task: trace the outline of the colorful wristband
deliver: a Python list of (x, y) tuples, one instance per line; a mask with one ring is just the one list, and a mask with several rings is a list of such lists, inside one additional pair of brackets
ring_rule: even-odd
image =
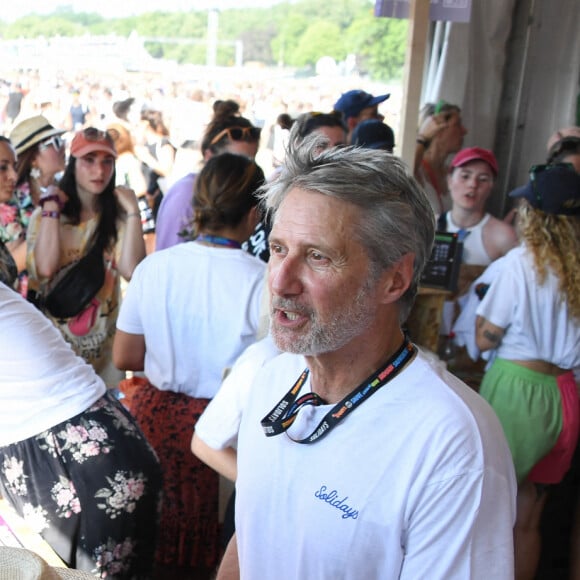
[(42, 208), (46, 202), (53, 201), (57, 203), (59, 207), (59, 209), (62, 209), (64, 204), (62, 202), (59, 196), (55, 194), (54, 194), (43, 197), (41, 197), (39, 201), (39, 204)]
[(47, 210), (43, 210), (41, 213), (41, 217), (46, 217), (58, 219), (60, 218), (60, 211), (54, 210), (51, 211)]

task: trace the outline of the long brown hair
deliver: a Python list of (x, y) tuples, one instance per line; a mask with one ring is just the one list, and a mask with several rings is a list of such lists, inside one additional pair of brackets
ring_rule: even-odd
[(236, 227), (251, 209), (259, 203), (255, 192), (264, 184), (264, 174), (262, 170), (254, 161), (242, 156), (226, 152), (209, 159), (195, 180), (193, 203), (194, 212), (193, 227), (194, 235), (201, 233), (214, 233), (225, 227)]

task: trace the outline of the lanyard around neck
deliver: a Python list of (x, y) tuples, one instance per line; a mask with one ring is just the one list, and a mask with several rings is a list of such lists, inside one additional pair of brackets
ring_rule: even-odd
[(315, 393), (310, 392), (298, 398), (298, 395), (308, 376), (309, 370), (305, 369), (293, 386), (273, 409), (260, 421), (266, 436), (271, 437), (285, 432), (293, 441), (303, 444), (313, 443), (323, 437), (338, 423), (347, 415), (396, 376), (416, 352), (416, 347), (406, 338), (404, 343), (394, 355), (377, 371), (371, 375), (349, 394), (335, 405), (323, 418), (311, 434), (303, 439), (294, 439), (286, 432), (294, 422), (301, 407), (305, 405), (317, 405), (325, 404), (321, 397)]
[(221, 236), (214, 235), (208, 234), (199, 234), (195, 239), (195, 241), (208, 243), (220, 246), (239, 249), (242, 247), (241, 243), (235, 240)]

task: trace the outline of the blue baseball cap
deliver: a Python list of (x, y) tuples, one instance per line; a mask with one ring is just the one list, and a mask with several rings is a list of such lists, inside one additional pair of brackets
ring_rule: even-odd
[(387, 100), (390, 96), (390, 94), (382, 95), (376, 97), (362, 90), (351, 90), (341, 95), (341, 96), (334, 105), (334, 110), (341, 112), (344, 115), (345, 119), (358, 116), (363, 109), (377, 105)]
[(527, 184), (512, 191), (509, 196), (515, 198), (523, 197), (535, 208), (550, 214), (571, 216), (580, 215), (580, 175), (575, 170), (573, 164), (563, 163), (555, 163), (557, 164), (539, 165), (533, 166), (530, 170), (530, 180)]

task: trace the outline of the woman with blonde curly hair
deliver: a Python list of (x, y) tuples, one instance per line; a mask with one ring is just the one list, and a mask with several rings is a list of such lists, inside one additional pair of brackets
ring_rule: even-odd
[(515, 531), (516, 579), (534, 578), (540, 552), (539, 520), (546, 500), (547, 486), (560, 482), (570, 467), (579, 432), (579, 400), (573, 370), (580, 367), (580, 176), (570, 163), (532, 166), (529, 183), (509, 194), (522, 200), (518, 212), (518, 227), (521, 244), (506, 255), (504, 266), (477, 309), (476, 341), (481, 351), (495, 349), (496, 357), (483, 379), (480, 394), (489, 401), (499, 417), (512, 452), (518, 483), (518, 510)]

